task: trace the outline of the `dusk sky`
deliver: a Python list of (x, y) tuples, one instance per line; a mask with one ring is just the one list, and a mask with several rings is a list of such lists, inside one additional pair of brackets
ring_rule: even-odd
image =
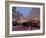
[(16, 11), (18, 11), (22, 14), (24, 15), (22, 16), (27, 16), (32, 10), (32, 8), (26, 7), (16, 7)]

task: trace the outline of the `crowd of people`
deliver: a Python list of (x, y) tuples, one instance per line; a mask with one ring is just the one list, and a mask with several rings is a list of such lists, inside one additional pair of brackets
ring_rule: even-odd
[(32, 20), (30, 21), (21, 23), (17, 23), (17, 21), (13, 21), (12, 24), (13, 26), (22, 25), (24, 28), (26, 25), (27, 29), (28, 27), (32, 27), (32, 29), (40, 29), (40, 21), (38, 20)]

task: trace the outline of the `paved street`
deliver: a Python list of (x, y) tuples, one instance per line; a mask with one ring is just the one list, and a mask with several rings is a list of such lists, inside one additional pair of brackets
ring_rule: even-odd
[(12, 26), (12, 30), (15, 31), (20, 31), (27, 30), (31, 30), (32, 27), (28, 27), (20, 25), (16, 25), (18, 26)]

